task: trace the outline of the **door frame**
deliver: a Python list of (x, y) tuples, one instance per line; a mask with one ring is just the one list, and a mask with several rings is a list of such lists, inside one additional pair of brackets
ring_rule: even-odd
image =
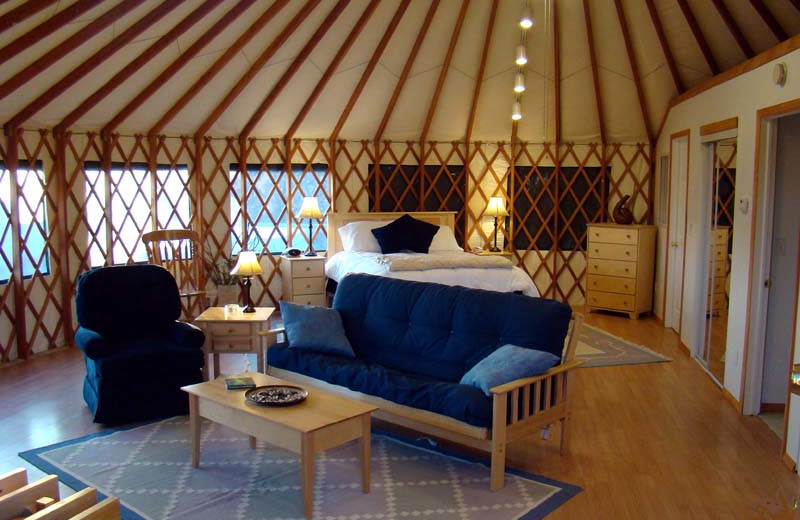
[[(672, 207), (672, 168), (675, 163), (673, 159), (673, 142), (678, 139), (685, 137), (687, 142), (686, 167), (686, 189), (684, 195), (684, 222), (683, 237), (682, 241), (684, 249), (684, 261), (681, 267), (681, 285), (680, 308), (677, 319), (677, 329), (679, 336), (682, 324), (684, 285), (685, 273), (685, 249), (688, 215), (688, 191), (689, 183), (688, 181), (689, 173), (691, 142), (691, 133), (689, 128), (670, 135), (669, 160), (668, 189), (668, 210), (666, 236), (667, 251), (665, 257), (664, 286), (662, 300), (662, 309), (664, 309), (664, 325), (667, 326), (667, 295), (669, 284), (671, 247), (670, 242), (671, 233)], [(676, 320), (673, 315), (669, 328), (676, 329), (671, 324)]]
[[(753, 211), (750, 242), (749, 275), (746, 309), (747, 318), (745, 328), (739, 408), (741, 414), (757, 414), (760, 409), (761, 381), (763, 376), (764, 351), (766, 328), (768, 293), (761, 282), (770, 263), (771, 244), (767, 247), (767, 238), (772, 239), (772, 220), (775, 198), (766, 198), (770, 190), (774, 190), (776, 153), (777, 123), (779, 118), (800, 113), (800, 98), (793, 100), (757, 110), (755, 150)], [(792, 344), (790, 348), (790, 361), (786, 376), (787, 394), (780, 457), (785, 453), (791, 393), (790, 389), (791, 371), (795, 356), (797, 321), (797, 299), (800, 288), (800, 262), (798, 262), (795, 285)], [(757, 277), (760, 283), (753, 283)]]

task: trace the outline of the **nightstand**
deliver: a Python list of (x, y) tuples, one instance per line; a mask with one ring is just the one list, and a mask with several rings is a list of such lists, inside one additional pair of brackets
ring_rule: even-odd
[(270, 307), (259, 307), (252, 313), (239, 312), (226, 314), (223, 307), (209, 307), (193, 321), (199, 327), (203, 329), (206, 335), (204, 349), (205, 363), (203, 369), (204, 380), (209, 380), (208, 354), (213, 354), (214, 366), (214, 378), (219, 377), (220, 372), (219, 353), (255, 353), (257, 357), (257, 371), (265, 372), (266, 368), (264, 360), (263, 343), (265, 338), (257, 333), (269, 330), (269, 320), (274, 310)]
[(325, 285), (324, 265), (325, 257), (321, 256), (307, 257), (302, 256), (298, 257), (281, 257), (280, 266), (282, 281), (282, 297), (284, 301), (308, 305), (325, 306), (327, 303)]

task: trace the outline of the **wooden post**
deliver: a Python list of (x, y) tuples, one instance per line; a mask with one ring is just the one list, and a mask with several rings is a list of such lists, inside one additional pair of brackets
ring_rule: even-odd
[(53, 167), (53, 174), (56, 185), (56, 202), (58, 210), (55, 220), (57, 242), (61, 250), (59, 256), (60, 283), (62, 307), (61, 319), (65, 337), (65, 344), (74, 346), (74, 335), (72, 311), (72, 290), (69, 257), (70, 250), (68, 236), (68, 220), (67, 199), (68, 183), (66, 177), (66, 141), (69, 135), (64, 132), (54, 133), (55, 143), (55, 161)]
[(24, 279), (22, 270), (23, 262), (21, 236), (22, 232), (19, 214), (19, 189), (17, 175), (19, 164), (18, 157), (19, 129), (8, 125), (5, 129), (7, 140), (6, 168), (9, 176), (10, 194), (10, 218), (12, 249), (12, 281), (14, 289), (14, 324), (17, 347), (17, 354), (20, 359), (28, 359), (31, 351), (27, 339), (25, 315), (25, 302)]

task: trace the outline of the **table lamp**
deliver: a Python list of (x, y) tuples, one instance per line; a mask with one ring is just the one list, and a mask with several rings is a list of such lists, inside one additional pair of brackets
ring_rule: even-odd
[(485, 215), (492, 216), (494, 217), (494, 245), (489, 251), (494, 252), (498, 252), (502, 251), (497, 247), (497, 239), (498, 217), (501, 216), (503, 217), (508, 216), (502, 197), (490, 197), (487, 209), (486, 210)]
[(240, 276), (244, 278), (243, 286), (244, 288), (246, 305), (242, 312), (251, 313), (255, 312), (255, 308), (252, 303), (250, 295), (251, 277), (263, 273), (261, 266), (255, 253), (251, 251), (242, 251), (239, 254), (236, 264), (231, 271), (232, 275)]
[(317, 254), (313, 247), (312, 223), (312, 219), (320, 219), (324, 217), (319, 207), (318, 201), (316, 197), (304, 197), (298, 217), (303, 218), (308, 218), (309, 220), (308, 224), (309, 228), (308, 237), (308, 248), (305, 253), (305, 256), (317, 256)]

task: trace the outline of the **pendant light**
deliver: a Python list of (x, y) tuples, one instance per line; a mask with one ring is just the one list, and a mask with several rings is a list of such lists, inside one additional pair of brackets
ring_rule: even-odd
[(519, 101), (515, 101), (512, 106), (512, 114), (511, 116), (512, 120), (517, 121), (521, 119), (522, 118), (522, 114), (521, 105)]
[(514, 87), (514, 92), (519, 93), (524, 92), (526, 88), (525, 83), (525, 78), (523, 72), (517, 72), (515, 76)]
[(528, 61), (524, 45), (521, 44), (516, 47), (516, 58), (515, 63), (520, 66), (525, 65)]
[(519, 23), (520, 27), (527, 29), (531, 28), (534, 24), (534, 22), (531, 10), (527, 4), (523, 8)]

